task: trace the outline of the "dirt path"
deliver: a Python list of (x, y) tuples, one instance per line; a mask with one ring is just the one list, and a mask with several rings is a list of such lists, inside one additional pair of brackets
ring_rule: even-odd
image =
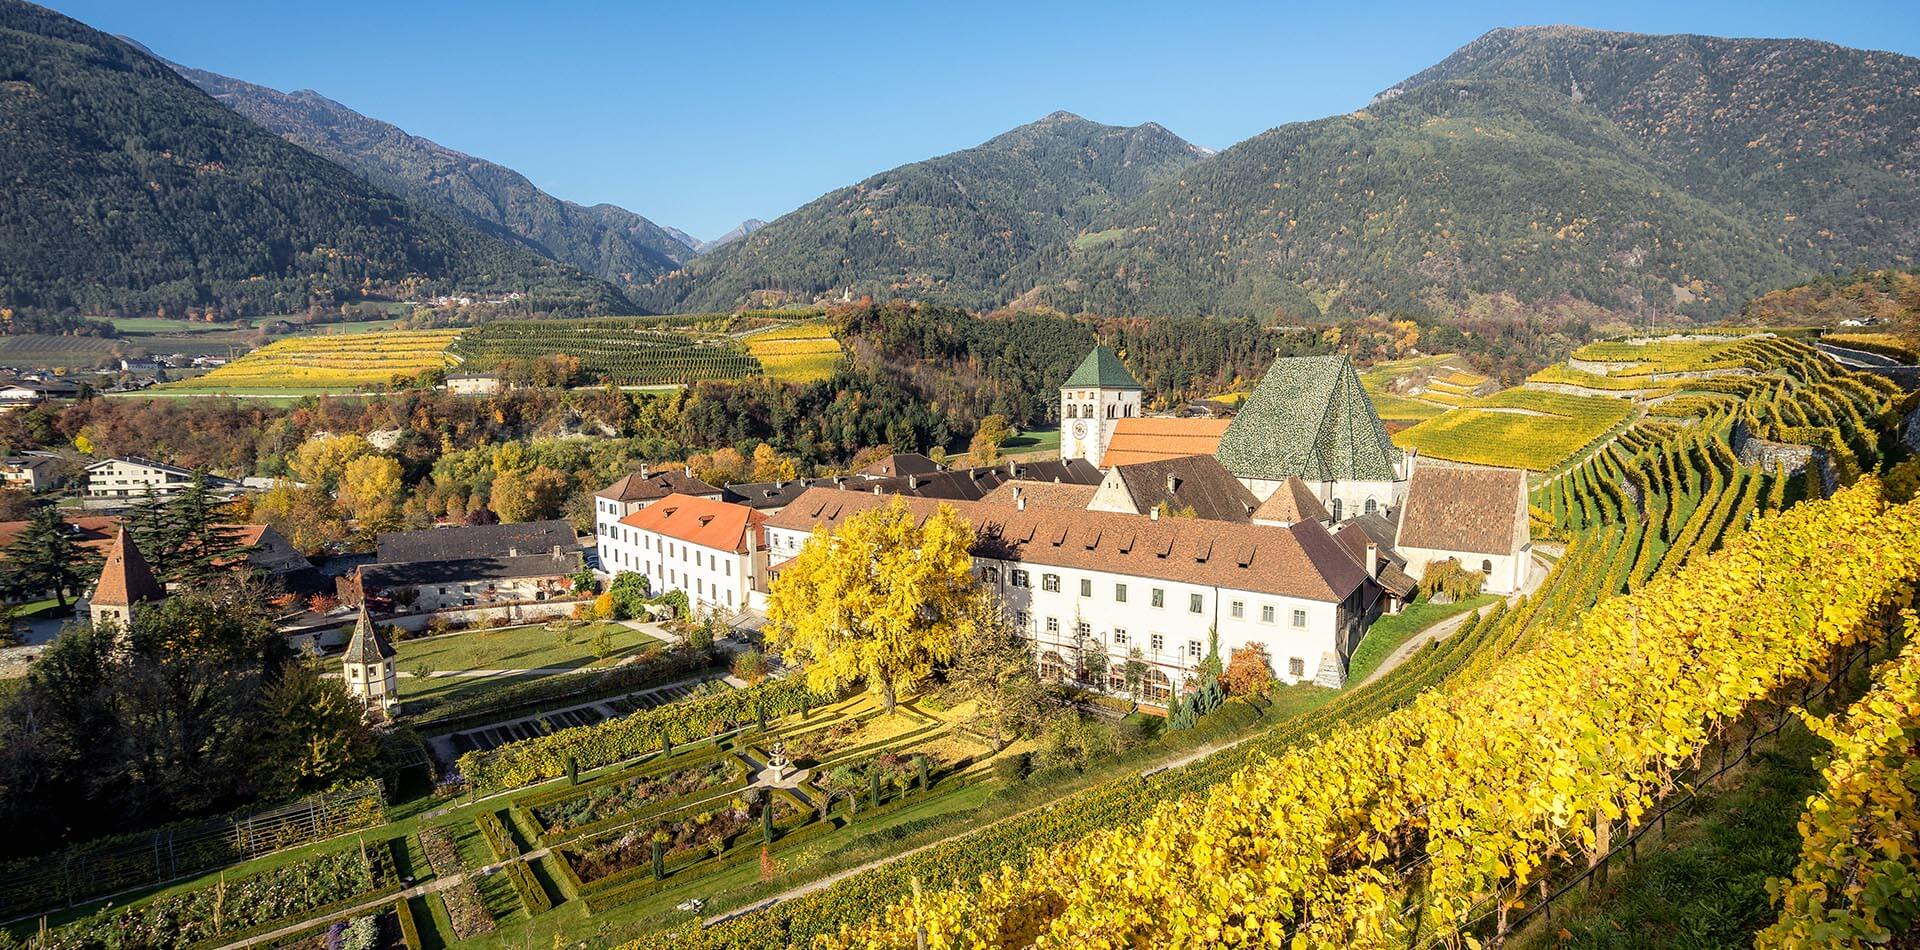
[[(1350, 684), (1348, 688), (1364, 686), (1377, 680), (1404, 662), (1429, 643), (1445, 639), (1458, 631), (1477, 611), (1465, 611), (1432, 624), (1411, 636), (1395, 650), (1360, 684)], [(1527, 578), (1522, 589), (1507, 597), (1509, 608), (1521, 597), (1537, 591), (1545, 579), (1550, 568), (1540, 557), (1534, 556), (1531, 560)]]

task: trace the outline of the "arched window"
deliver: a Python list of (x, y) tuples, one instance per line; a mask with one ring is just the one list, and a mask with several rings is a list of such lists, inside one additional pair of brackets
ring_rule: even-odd
[(1343, 512), (1343, 504), (1341, 499), (1335, 498), (1332, 503), (1331, 510), (1332, 520), (1337, 523), (1342, 520)]
[(1117, 405), (1109, 403), (1106, 407), (1106, 416), (1109, 420), (1115, 418)]
[(1482, 573), (1490, 576), (1492, 572), (1492, 564), (1490, 559), (1484, 559), (1482, 563)]
[(1373, 497), (1368, 497), (1364, 504), (1364, 513), (1371, 516), (1377, 512), (1377, 502)]

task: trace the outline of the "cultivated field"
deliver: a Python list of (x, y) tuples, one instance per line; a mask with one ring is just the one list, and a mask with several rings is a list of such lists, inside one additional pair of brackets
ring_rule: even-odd
[(1394, 434), (1395, 443), (1429, 456), (1454, 461), (1541, 471), (1551, 469), (1627, 420), (1635, 408), (1626, 400), (1511, 389), (1469, 403)]
[(461, 333), (450, 350), (469, 366), (484, 369), (512, 359), (532, 359), (563, 352), (580, 360), (582, 369), (598, 379), (622, 385), (682, 384), (706, 380), (739, 379), (760, 374), (760, 365), (740, 342), (724, 335), (675, 327), (668, 323), (676, 318), (612, 318), (580, 320), (497, 321)]
[(810, 322), (776, 328), (751, 334), (743, 339), (749, 354), (759, 362), (768, 377), (788, 382), (810, 382), (829, 377), (844, 355), (842, 348), (832, 335), (832, 325), (825, 322)]
[(291, 388), (323, 391), (364, 389), (387, 383), (397, 376), (408, 376), (449, 365), (447, 346), (460, 334), (459, 330), (378, 331), (374, 332), (292, 337), (277, 341), (200, 377), (160, 387), (158, 393), (283, 392)]

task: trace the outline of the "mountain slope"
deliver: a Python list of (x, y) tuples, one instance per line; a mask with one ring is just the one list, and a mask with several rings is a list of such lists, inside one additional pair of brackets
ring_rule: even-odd
[(1126, 313), (1366, 312), (1394, 308), (1444, 313), (1481, 294), (1506, 294), (1537, 302), (1567, 295), (1631, 314), (1653, 309), (1703, 316), (1725, 315), (1753, 293), (1839, 267), (1907, 263), (1920, 233), (1920, 60), (1807, 42), (1636, 36), (1554, 28), (1496, 31), (1347, 116), (1279, 127), (1227, 150), (1102, 217), (1074, 245), (1046, 250), (1021, 275), (1038, 299), (1069, 307)]
[(694, 256), (695, 248), (670, 231), (633, 212), (606, 203), (588, 207), (554, 198), (511, 169), (450, 149), (354, 111), (309, 89), (286, 93), (206, 71), (172, 64), (183, 76), (233, 110), (274, 133), (364, 177), (374, 185), (441, 213), (519, 242), (542, 255), (569, 264), (622, 286), (646, 283)]
[(749, 218), (719, 237), (712, 240), (698, 243), (697, 248), (700, 253), (708, 253), (753, 233), (766, 226), (768, 223), (757, 218)]
[(1204, 152), (1157, 125), (1122, 128), (1095, 123), (1067, 113), (1056, 113), (970, 149), (895, 168), (826, 195), (756, 231), (690, 263), (685, 270), (658, 283), (651, 300), (662, 309), (714, 309), (772, 298), (808, 299), (840, 288), (884, 297), (917, 296), (974, 306), (990, 305), (1005, 297), (1005, 275), (1041, 248), (1067, 240), (1113, 202), (1141, 193), (1152, 181), (1200, 158)]
[(419, 293), (458, 288), (478, 292), (522, 291), (568, 298), (579, 309), (607, 309), (625, 304), (609, 285), (467, 227), (424, 212), (240, 118), (145, 53), (61, 15), (15, 0), (0, 0), (0, 182), (0, 304), (21, 310), (144, 313), (211, 307), (234, 314), (283, 312), (356, 295), (367, 287)]

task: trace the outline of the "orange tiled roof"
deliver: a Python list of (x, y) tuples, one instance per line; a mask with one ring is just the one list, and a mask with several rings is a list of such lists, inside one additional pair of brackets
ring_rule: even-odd
[(1134, 417), (1117, 420), (1100, 464), (1103, 468), (1196, 455), (1215, 455), (1221, 437), (1232, 419), (1190, 418)]
[(742, 553), (748, 550), (748, 530), (756, 532), (755, 545), (759, 546), (757, 533), (767, 517), (760, 512), (742, 505), (675, 493), (621, 519), (620, 524), (651, 532), (699, 546)]
[(91, 598), (92, 603), (113, 606), (129, 606), (138, 603), (165, 598), (164, 589), (154, 576), (126, 528), (120, 526), (102, 569), (102, 573)]

